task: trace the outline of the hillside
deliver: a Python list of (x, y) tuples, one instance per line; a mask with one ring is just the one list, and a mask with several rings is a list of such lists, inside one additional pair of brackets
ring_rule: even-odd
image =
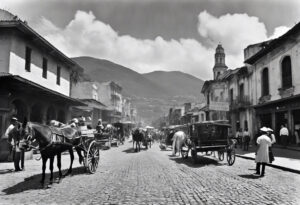
[(90, 78), (91, 80), (101, 82), (114, 81), (120, 84), (123, 88), (124, 93), (126, 96), (137, 97), (158, 97), (163, 96), (166, 91), (159, 86), (154, 83), (146, 78), (142, 75), (130, 69), (125, 67), (106, 60), (98, 59), (90, 57), (78, 57), (72, 59), (84, 68), (84, 72), (87, 74), (87, 78)]
[(168, 109), (172, 106), (177, 105), (181, 105), (186, 102), (201, 102), (203, 99), (201, 92), (203, 81), (191, 75), (176, 71), (169, 72), (159, 71), (143, 74), (138, 73), (130, 69), (106, 60), (103, 60), (90, 57), (78, 57), (72, 59), (84, 68), (85, 75), (85, 79), (95, 81), (101, 82), (114, 81), (120, 84), (123, 88), (123, 96), (131, 97), (133, 104), (137, 108), (139, 116), (147, 123), (148, 123), (168, 113)]
[(162, 71), (154, 71), (154, 72), (143, 74), (144, 78), (145, 77), (149, 80), (157, 85), (159, 85), (163, 90), (167, 90), (168, 92), (168, 96), (176, 96), (189, 97), (191, 98), (196, 97), (199, 101), (202, 95), (201, 93), (201, 89), (204, 83), (204, 81), (193, 76), (179, 71), (172, 71), (168, 72)]

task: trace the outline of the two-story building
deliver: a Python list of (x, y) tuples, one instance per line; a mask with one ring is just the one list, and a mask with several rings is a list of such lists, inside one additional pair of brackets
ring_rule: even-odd
[[(76, 105), (84, 105), (84, 104), (70, 97), (70, 91), (72, 86), (72, 82), (77, 82), (79, 73), (84, 71), (78, 65), (52, 45), (30, 27), (26, 22), (21, 20), (16, 16), (4, 10), (0, 10), (0, 104), (0, 136), (3, 135), (10, 122), (10, 119), (15, 115), (21, 122), (26, 117), (28, 120), (45, 124), (54, 119), (65, 123), (71, 118), (70, 113), (71, 106)], [(1, 152), (6, 148), (1, 147)]]
[[(272, 127), (276, 131), (276, 135), (279, 136), (279, 131), (282, 124), (286, 125), (290, 132), (291, 137), (294, 133), (297, 127), (299, 131), (300, 123), (300, 69), (300, 22), (286, 33), (278, 38), (270, 41), (248, 46), (244, 51), (246, 64), (251, 65), (252, 73), (250, 76), (250, 81), (252, 81), (251, 94), (252, 92), (252, 102), (254, 110), (254, 126), (256, 130), (262, 126)], [(295, 138), (292, 138), (291, 142), (295, 142)], [(280, 138), (277, 139), (280, 143)]]
[(122, 95), (122, 87), (118, 84), (116, 82), (110, 81), (108, 82), (100, 83), (98, 88), (99, 90), (99, 96), (101, 100), (101, 102), (107, 106), (109, 110), (109, 112), (104, 113), (104, 117), (108, 117), (106, 118), (109, 119), (109, 122), (112, 123), (121, 121), (122, 117), (122, 108), (123, 104)]
[(99, 94), (100, 96), (99, 89), (100, 83), (93, 81), (81, 81), (72, 87), (71, 94), (72, 97), (78, 99), (82, 102), (86, 104), (88, 106), (76, 106), (72, 107), (72, 118), (77, 118), (81, 116), (85, 117), (86, 121), (86, 124), (88, 124), (95, 128), (97, 124), (99, 119), (102, 119), (102, 121), (108, 121), (110, 120), (104, 118), (104, 113), (108, 110), (106, 106), (100, 101), (100, 99)]

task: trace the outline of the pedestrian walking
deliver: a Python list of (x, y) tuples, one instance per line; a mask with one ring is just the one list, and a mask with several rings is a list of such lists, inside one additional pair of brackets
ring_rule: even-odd
[(280, 134), (280, 141), (282, 144), (282, 145), (286, 147), (288, 144), (289, 132), (287, 128), (286, 129), (285, 125), (281, 125)]
[[(268, 162), (269, 164), (269, 148), (271, 145), (271, 140), (267, 135), (268, 129), (265, 127), (264, 127), (260, 129), (262, 135), (258, 137), (256, 143), (257, 141), (258, 148), (256, 154), (255, 163), (256, 161), (256, 171), (255, 175), (259, 175), (263, 177), (265, 174), (265, 166)], [(262, 167), (262, 168), (260, 171), (260, 167)]]
[(245, 128), (244, 132), (243, 133), (243, 149), (244, 151), (248, 151), (249, 147), (250, 139), (251, 139), (250, 134), (248, 130), (248, 128)]

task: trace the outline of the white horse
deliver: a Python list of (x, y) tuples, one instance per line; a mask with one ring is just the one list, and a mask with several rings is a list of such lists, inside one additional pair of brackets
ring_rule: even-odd
[(182, 131), (178, 131), (174, 134), (173, 138), (173, 142), (172, 146), (173, 150), (172, 154), (175, 155), (176, 155), (176, 152), (179, 152), (179, 157), (180, 155), (182, 146), (184, 143), (187, 137), (185, 133)]

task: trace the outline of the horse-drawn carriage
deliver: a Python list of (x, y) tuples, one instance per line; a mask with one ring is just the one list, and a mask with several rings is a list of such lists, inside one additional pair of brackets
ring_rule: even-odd
[(227, 122), (223, 121), (205, 121), (207, 122), (195, 123), (189, 125), (188, 129), (188, 133), (189, 137), (184, 145), (181, 149), (181, 154), (183, 158), (187, 158), (190, 150), (191, 150), (191, 155), (194, 162), (196, 161), (198, 152), (203, 152), (207, 153), (217, 151), (219, 160), (222, 161), (224, 160), (224, 153), (226, 153), (227, 161), (230, 166), (234, 164), (235, 160), (234, 140), (230, 139), (228, 133), (230, 126)]
[[(63, 151), (68, 151), (70, 155), (70, 166), (66, 174), (67, 175), (72, 173), (72, 166), (74, 158), (73, 148), (77, 151), (79, 158), (80, 164), (82, 161), (84, 166), (89, 173), (95, 173), (97, 169), (99, 163), (100, 157), (100, 151), (101, 141), (97, 140), (97, 135), (95, 135), (95, 130), (89, 129), (85, 126), (81, 126), (77, 128), (74, 128), (68, 125), (60, 128), (51, 126), (44, 125), (37, 123), (32, 122), (28, 122), (25, 120), (22, 125), (15, 126), (15, 127), (11, 133), (17, 139), (21, 139), (20, 145), (24, 149), (38, 149), (40, 152), (43, 164), (42, 169), (42, 178), (41, 183), (44, 183), (45, 175), (46, 163), (49, 158), (50, 160), (50, 169), (51, 173), (50, 178), (51, 183), (53, 179), (53, 165), (54, 157), (57, 157), (57, 164), (59, 171), (59, 178), (63, 177), (61, 169), (61, 155)], [(33, 146), (33, 144), (37, 144), (37, 146)]]
[(183, 131), (183, 132), (187, 133), (188, 129), (188, 125), (184, 124), (186, 125), (172, 125), (168, 127), (164, 127), (162, 130), (163, 134), (164, 133), (161, 137), (160, 142), (160, 146), (161, 150), (164, 150), (168, 148), (168, 147), (172, 147), (173, 141), (173, 137), (175, 133), (175, 132), (179, 131)]

